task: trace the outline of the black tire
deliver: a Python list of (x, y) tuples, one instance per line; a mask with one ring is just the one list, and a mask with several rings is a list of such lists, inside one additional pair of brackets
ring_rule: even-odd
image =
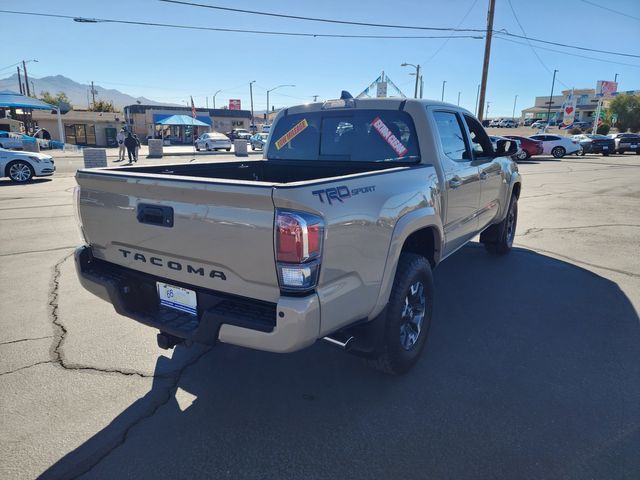
[(231, 151), (231, 148), (227, 148), (226, 151), (229, 152)]
[(16, 160), (9, 163), (6, 168), (6, 174), (12, 182), (17, 183), (26, 183), (32, 180), (35, 174), (33, 167), (27, 162), (20, 160)]
[(198, 151), (199, 153), (200, 149), (200, 148), (196, 146), (195, 148), (197, 152)]
[(506, 254), (512, 249), (517, 223), (518, 209), (516, 196), (512, 195), (507, 213), (503, 221), (490, 227), (481, 234), (481, 241), (489, 252), (493, 254)]
[(566, 153), (566, 149), (564, 147), (560, 146), (555, 146), (551, 151), (552, 156), (555, 158), (560, 158), (564, 157)]
[[(378, 347), (371, 357), (365, 360), (368, 365), (382, 372), (393, 375), (399, 375), (407, 372), (415, 365), (426, 343), (432, 316), (434, 292), (432, 272), (428, 260), (421, 255), (410, 253), (401, 253), (389, 301), (386, 309), (382, 336)], [(408, 303), (410, 298), (415, 298), (416, 302), (411, 301), (412, 306)], [(417, 299), (422, 298), (422, 303)], [(412, 311), (407, 312), (407, 307)]]
[(608, 152), (601, 154), (606, 157), (607, 156), (609, 156), (609, 153)]
[(582, 148), (580, 149), (578, 155), (583, 156), (587, 155), (586, 154), (586, 152), (584, 148), (585, 147), (580, 147)]

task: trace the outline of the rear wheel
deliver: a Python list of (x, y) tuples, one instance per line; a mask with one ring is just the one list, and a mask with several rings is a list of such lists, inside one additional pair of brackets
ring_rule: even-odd
[(231, 151), (231, 148), (227, 148), (226, 151), (229, 152)]
[(488, 228), (481, 236), (481, 240), (488, 251), (494, 254), (506, 254), (512, 249), (517, 225), (518, 208), (517, 207), (517, 197), (512, 195), (507, 214), (502, 222)]
[(8, 176), (10, 180), (16, 183), (25, 183), (31, 180), (35, 174), (35, 173), (32, 167), (29, 163), (19, 160), (12, 162), (7, 166), (8, 172)]
[(388, 374), (397, 375), (405, 373), (413, 367), (426, 343), (432, 316), (433, 306), (433, 282), (430, 264), (425, 257), (411, 253), (402, 253), (398, 265), (390, 298), (385, 312), (384, 327), (381, 341), (372, 358), (367, 359), (367, 363), (374, 368)]
[(207, 142), (206, 147), (206, 151), (211, 151), (211, 147)]
[(584, 148), (585, 147), (580, 146), (580, 150), (578, 151), (578, 155), (583, 156), (587, 155), (586, 154), (586, 152)]
[(515, 157), (519, 160), (525, 160), (527, 159), (529, 155), (527, 151), (523, 149)]
[(552, 156), (555, 158), (560, 158), (564, 157), (566, 153), (566, 149), (565, 148), (560, 146), (555, 146), (551, 151)]

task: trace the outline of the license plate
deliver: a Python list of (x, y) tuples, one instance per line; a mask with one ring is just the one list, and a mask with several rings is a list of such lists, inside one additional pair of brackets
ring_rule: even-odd
[(193, 315), (197, 315), (197, 297), (195, 291), (179, 287), (164, 283), (157, 282), (157, 289), (161, 305)]
[(608, 146), (603, 146), (603, 150), (608, 150)]

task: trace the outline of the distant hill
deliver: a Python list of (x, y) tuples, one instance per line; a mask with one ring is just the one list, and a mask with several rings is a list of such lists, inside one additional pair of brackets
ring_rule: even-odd
[[(48, 91), (52, 94), (63, 92), (68, 96), (72, 104), (75, 108), (86, 109), (88, 106), (88, 97), (90, 98), (91, 85), (79, 83), (71, 79), (61, 75), (38, 78), (29, 77), (30, 85), (32, 81), (37, 96), (40, 96), (41, 92)], [(134, 97), (126, 94), (115, 89), (107, 89), (98, 85), (94, 85), (97, 100), (111, 101), (119, 111), (125, 106), (135, 104), (139, 101), (140, 103), (150, 105), (174, 105), (154, 101), (144, 97)], [(17, 73), (5, 79), (0, 79), (0, 90), (7, 90), (19, 91)]]

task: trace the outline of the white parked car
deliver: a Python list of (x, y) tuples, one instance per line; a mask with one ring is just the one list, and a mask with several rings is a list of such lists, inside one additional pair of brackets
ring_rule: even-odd
[(209, 133), (204, 133), (198, 137), (195, 144), (196, 150), (199, 151), (203, 149), (208, 151), (215, 150), (213, 151), (222, 150), (230, 151), (232, 146), (231, 140), (225, 135), (221, 133), (217, 132), (207, 132)]
[(51, 156), (41, 153), (17, 151), (4, 149), (0, 148), (0, 176), (9, 177), (13, 182), (20, 183), (25, 183), (31, 180), (35, 176), (48, 176), (53, 175), (55, 168), (54, 162)]
[(498, 126), (502, 128), (515, 128), (519, 125), (518, 124), (515, 120), (509, 119), (505, 119), (500, 121)]
[(543, 154), (550, 154), (555, 158), (561, 158), (568, 154), (578, 153), (581, 149), (580, 144), (575, 142), (570, 138), (557, 135), (543, 134), (539, 134), (528, 137), (532, 139), (540, 141), (543, 143)]

